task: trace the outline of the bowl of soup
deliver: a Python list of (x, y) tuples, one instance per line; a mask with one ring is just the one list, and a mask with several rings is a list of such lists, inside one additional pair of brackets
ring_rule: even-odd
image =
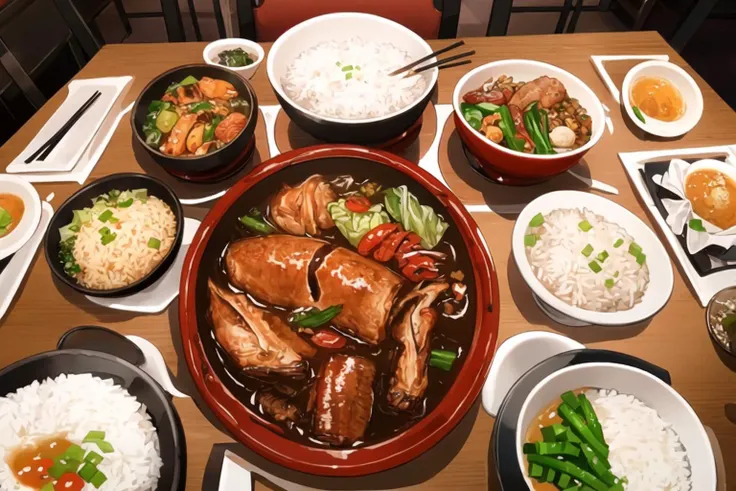
[(672, 138), (688, 133), (699, 121), (703, 112), (703, 99), (702, 94), (695, 80), (684, 70), (673, 63), (660, 61), (648, 61), (635, 66), (629, 71), (624, 80), (621, 93), (621, 100), (624, 110), (635, 125), (646, 132), (658, 136)]
[(38, 194), (33, 186), (23, 179), (3, 173), (0, 177), (0, 260), (14, 253), (24, 245), (31, 237), (35, 231), (40, 219), (41, 211), (41, 203)]
[(683, 185), (685, 196), (691, 204), (693, 213), (716, 228), (708, 231), (730, 235), (736, 233), (736, 167), (725, 162), (711, 159), (704, 159), (690, 165), (685, 175)]

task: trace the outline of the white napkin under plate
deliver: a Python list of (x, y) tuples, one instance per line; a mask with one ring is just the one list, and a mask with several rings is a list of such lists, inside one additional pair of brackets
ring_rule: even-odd
[[(668, 214), (666, 222), (677, 236), (685, 232), (687, 248), (690, 254), (695, 254), (709, 246), (717, 245), (727, 250), (736, 244), (736, 227), (732, 227), (726, 230), (717, 227), (695, 213), (689, 200), (685, 197), (684, 186), (684, 178), (690, 163), (680, 159), (672, 159), (667, 171), (661, 177), (656, 175), (652, 178), (657, 185), (677, 195), (681, 199), (661, 199), (662, 204)], [(692, 229), (687, 225), (694, 219), (700, 220), (705, 231), (700, 231)], [(722, 164), (719, 160), (718, 165)]]
[[(122, 108), (123, 95), (132, 80), (131, 76), (77, 80), (68, 85), (69, 92), (66, 99), (22, 152), (6, 167), (6, 172), (14, 174), (26, 174), (27, 180), (38, 182), (42, 181), (71, 180), (57, 178), (64, 174), (93, 167), (101, 155), (125, 112), (129, 111), (132, 106)], [(36, 160), (26, 165), (25, 160), (59, 130), (97, 89), (102, 94), (69, 131), (44, 161)], [(41, 173), (47, 174), (48, 178), (35, 178)]]

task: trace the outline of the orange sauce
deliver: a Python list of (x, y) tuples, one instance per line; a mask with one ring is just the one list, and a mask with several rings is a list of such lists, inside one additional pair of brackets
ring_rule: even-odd
[(46, 473), (50, 465), (43, 459), (51, 459), (65, 452), (72, 444), (63, 434), (41, 439), (30, 444), (22, 445), (13, 450), (6, 460), (17, 482), (24, 486), (34, 489), (39, 489), (45, 484), (54, 480)]
[[(527, 431), (525, 439), (525, 443), (534, 443), (539, 441), (543, 441), (543, 436), (541, 432), (541, 428), (555, 424), (562, 424), (563, 420), (557, 413), (557, 408), (563, 403), (559, 397), (552, 402), (538, 413), (537, 417), (533, 419)], [(531, 477), (529, 482), (533, 482), (533, 491), (558, 491), (558, 487), (551, 483), (541, 483)], [(588, 388), (582, 388), (572, 391), (576, 396), (588, 390)], [(528, 474), (528, 463), (525, 458), (526, 466), (525, 472)]]
[(0, 231), (0, 237), (7, 235), (15, 228), (20, 221), (25, 210), (23, 200), (19, 197), (15, 195), (7, 193), (0, 193), (0, 207), (6, 210), (10, 215), (12, 220), (10, 224), (5, 228), (5, 232)]
[(685, 195), (692, 205), (694, 212), (709, 222), (725, 230), (736, 225), (736, 182), (724, 174), (716, 170), (704, 169), (692, 173), (687, 178), (685, 184)]
[(685, 105), (681, 93), (671, 82), (666, 79), (658, 77), (642, 77), (635, 81), (631, 90), (631, 104), (638, 107), (645, 115), (658, 120), (668, 122), (677, 120), (685, 113)]

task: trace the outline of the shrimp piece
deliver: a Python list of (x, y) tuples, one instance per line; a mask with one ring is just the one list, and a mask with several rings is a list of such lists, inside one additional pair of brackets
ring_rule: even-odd
[(179, 118), (168, 137), (163, 149), (163, 153), (175, 156), (179, 156), (183, 154), (186, 148), (186, 144), (187, 136), (197, 120), (197, 114), (186, 114)]
[(199, 88), (206, 98), (211, 99), (216, 99), (229, 100), (238, 96), (238, 92), (232, 84), (224, 80), (218, 79), (214, 79), (207, 77), (203, 77), (198, 83)]
[(237, 137), (246, 125), (248, 118), (241, 113), (232, 113), (218, 124), (215, 130), (215, 138), (225, 143), (228, 143)]

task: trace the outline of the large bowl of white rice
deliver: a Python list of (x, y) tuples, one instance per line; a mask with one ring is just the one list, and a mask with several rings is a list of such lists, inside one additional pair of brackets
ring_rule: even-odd
[[(644, 370), (621, 364), (596, 362), (569, 366), (547, 376), (530, 391), (519, 413), (516, 428), (516, 447), (517, 457), (521, 470), (526, 468), (523, 446), (530, 425), (546, 425), (546, 418), (555, 418), (553, 413), (538, 416), (540, 412), (560, 398), (563, 393), (583, 389), (600, 421), (609, 451), (608, 460), (615, 475), (626, 477), (625, 491), (696, 491), (716, 489), (716, 471), (713, 450), (704, 428), (696, 413), (683, 397), (663, 381)], [(530, 489), (537, 489), (533, 481), (524, 475)]]
[(525, 281), (539, 300), (559, 313), (583, 324), (614, 326), (634, 324), (650, 319), (665, 306), (672, 292), (674, 279), (671, 263), (665, 248), (649, 227), (630, 211), (607, 199), (588, 193), (576, 191), (556, 191), (539, 197), (527, 205), (517, 219), (512, 236), (512, 249), (516, 265)]
[(385, 142), (401, 134), (420, 118), (429, 101), (438, 77), (438, 70), (434, 68), (412, 77), (388, 76), (391, 72), (431, 53), (432, 49), (421, 37), (402, 25), (378, 16), (359, 13), (337, 13), (315, 17), (297, 25), (282, 35), (271, 47), (267, 62), (268, 78), (281, 105), (292, 122), (319, 139), (330, 142), (373, 144)]

